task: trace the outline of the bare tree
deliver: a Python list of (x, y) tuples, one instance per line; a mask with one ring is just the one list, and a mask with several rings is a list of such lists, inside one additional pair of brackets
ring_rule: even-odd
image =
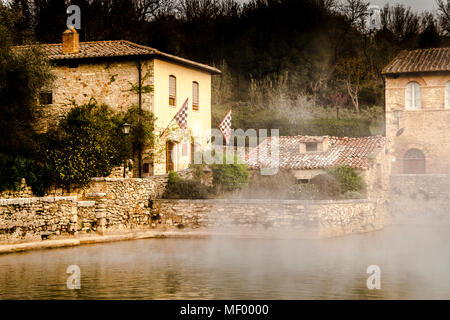
[(448, 0), (445, 4), (444, 0), (437, 0), (437, 4), (439, 15), (440, 26), (443, 31), (447, 34), (450, 34), (450, 1)]
[(177, 6), (176, 6), (178, 14), (183, 18), (189, 21), (195, 20), (200, 18), (204, 18), (213, 17), (220, 11), (220, 2), (217, 0), (179, 0)]
[(420, 28), (420, 20), (419, 16), (412, 11), (410, 7), (405, 7), (404, 5), (398, 4), (392, 7), (387, 3), (381, 12), (381, 18), (382, 26), (385, 30), (389, 30), (394, 36), (397, 42), (401, 42), (402, 41), (410, 36), (418, 33)]
[(150, 21), (155, 18), (161, 14), (166, 13), (169, 11), (173, 10), (175, 5), (174, 0), (133, 0), (133, 2), (139, 21)]
[(348, 94), (357, 114), (359, 115), (360, 111), (359, 97), (361, 90), (367, 82), (370, 77), (370, 72), (369, 67), (365, 61), (365, 60), (359, 57), (349, 57), (341, 60), (337, 67), (336, 67), (339, 77), (346, 87)]
[(338, 6), (337, 1), (335, 0), (316, 0), (316, 3), (323, 8), (324, 8), (331, 12), (331, 11), (335, 10)]
[(346, 0), (344, 4), (341, 5), (341, 10), (342, 14), (346, 17), (347, 21), (352, 25), (359, 27), (364, 24), (366, 18), (368, 13), (369, 2), (362, 0)]

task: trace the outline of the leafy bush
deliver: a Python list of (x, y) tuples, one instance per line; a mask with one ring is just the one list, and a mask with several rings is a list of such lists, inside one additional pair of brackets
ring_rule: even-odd
[(223, 164), (216, 164), (212, 165), (213, 177), (213, 186), (217, 193), (226, 192), (230, 192), (241, 189), (248, 184), (249, 174), (246, 165), (242, 164), (238, 164), (238, 160), (236, 155), (232, 164), (226, 164), (225, 154), (224, 156)]
[(89, 184), (92, 177), (107, 176), (115, 166), (121, 165), (124, 156), (123, 147), (123, 143), (117, 143), (122, 139), (120, 131), (122, 120), (116, 116), (113, 116), (111, 110), (105, 105), (99, 105), (92, 99), (88, 104), (72, 108), (65, 118), (61, 120), (57, 128), (47, 133), (45, 147), (43, 151), (45, 157), (55, 170), (56, 182), (68, 190), (72, 187), (83, 187)]
[(155, 119), (154, 114), (146, 110), (139, 110), (138, 106), (132, 105), (123, 116), (125, 122), (129, 123), (131, 125), (129, 139), (131, 144), (132, 154), (137, 157), (140, 151), (144, 151), (153, 147), (156, 138), (154, 134), (154, 123)]
[(293, 174), (286, 170), (281, 170), (275, 175), (263, 175), (259, 174), (259, 171), (252, 175), (247, 186), (237, 195), (241, 198), (254, 199), (295, 199), (292, 194), (297, 191), (292, 188), (296, 186), (297, 180)]
[(19, 191), (22, 178), (25, 178), (26, 182), (31, 188), (34, 194), (39, 196), (43, 196), (47, 190), (51, 187), (54, 182), (54, 176), (53, 169), (47, 164), (39, 162), (33, 159), (18, 157), (13, 157), (1, 154), (0, 155), (0, 191), (8, 190)]
[(319, 174), (311, 179), (311, 184), (317, 189), (318, 193), (318, 198), (323, 199), (338, 199), (341, 194), (341, 188), (340, 184), (335, 177), (328, 174)]
[(178, 174), (174, 171), (170, 171), (169, 174), (167, 187), (163, 198), (170, 199), (207, 199), (209, 192), (209, 188), (203, 184), (199, 180), (193, 179), (184, 179), (180, 178)]
[(334, 168), (329, 169), (328, 172), (331, 175), (339, 182), (342, 194), (344, 194), (350, 191), (363, 192), (366, 190), (366, 185), (362, 177), (352, 168), (346, 165), (342, 165)]

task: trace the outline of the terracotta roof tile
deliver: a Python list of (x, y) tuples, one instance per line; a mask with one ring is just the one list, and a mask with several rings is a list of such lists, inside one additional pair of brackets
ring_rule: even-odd
[[(281, 136), (278, 141), (279, 145), (279, 168), (284, 169), (321, 169), (333, 167), (340, 165), (347, 165), (357, 169), (368, 169), (370, 165), (370, 156), (381, 151), (386, 143), (386, 138), (381, 136), (376, 136), (360, 138), (334, 137), (292, 136)], [(251, 151), (246, 158), (247, 165), (252, 168), (267, 167), (276, 167), (270, 156), (270, 144), (271, 138), (269, 137), (256, 148)], [(328, 149), (323, 152), (312, 152), (300, 153), (300, 143), (311, 142), (319, 142), (323, 141), (328, 138)], [(265, 156), (258, 160), (259, 153), (267, 155)]]
[[(41, 44), (39, 46), (51, 61), (78, 59), (86, 59), (108, 57), (118, 57), (149, 56), (158, 57), (164, 60), (168, 60), (199, 69), (215, 74), (221, 73), (220, 70), (213, 67), (190, 60), (173, 55), (165, 53), (153, 48), (141, 45), (125, 40), (113, 40), (109, 41), (80, 42), (80, 53), (62, 53), (62, 43), (52, 44)], [(14, 47), (18, 49), (30, 47), (28, 46)]]
[(382, 74), (397, 74), (402, 73), (425, 72), (429, 72), (450, 71), (450, 47), (444, 48), (421, 49), (410, 51), (403, 51), (391, 62), (386, 66), (382, 72)]

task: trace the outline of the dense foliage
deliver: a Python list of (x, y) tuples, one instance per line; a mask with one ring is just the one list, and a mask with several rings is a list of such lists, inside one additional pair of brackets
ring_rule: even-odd
[(180, 177), (176, 172), (170, 170), (168, 178), (168, 182), (163, 198), (172, 199), (206, 199), (210, 195), (210, 191), (208, 187), (200, 182), (202, 181), (195, 178), (193, 179), (184, 179)]
[(328, 169), (327, 172), (339, 182), (340, 188), (342, 193), (345, 194), (349, 192), (364, 192), (366, 187), (364, 180), (353, 168), (345, 165), (344, 165)]
[(49, 84), (52, 78), (49, 72), (50, 69), (48, 64), (37, 49), (32, 49), (14, 50), (11, 48), (12, 42), (12, 33), (4, 23), (6, 19), (0, 6), (0, 148), (1, 152), (13, 156), (29, 156), (33, 154), (36, 148), (36, 133), (34, 125), (37, 118), (36, 99), (37, 93), (41, 87)]
[(54, 169), (44, 162), (29, 158), (8, 156), (0, 153), (0, 192), (5, 190), (20, 191), (22, 177), (26, 180), (26, 182), (32, 189), (33, 193), (39, 196), (43, 196), (49, 187), (51, 187), (54, 181)]
[(50, 130), (46, 135), (46, 141), (42, 151), (46, 160), (51, 164), (55, 171), (56, 182), (67, 189), (74, 187), (83, 187), (89, 184), (91, 177), (107, 176), (115, 166), (120, 166), (124, 157), (123, 144), (117, 142), (122, 140), (121, 130), (122, 120), (117, 115), (113, 115), (110, 109), (105, 105), (99, 105), (92, 99), (88, 104), (80, 106), (74, 106), (66, 116), (62, 119), (57, 127)]
[(317, 191), (316, 198), (321, 199), (338, 199), (342, 192), (341, 186), (339, 182), (336, 178), (331, 175), (327, 174), (319, 174), (311, 179), (311, 183)]
[(247, 168), (245, 164), (240, 164), (237, 157), (234, 157), (232, 163), (226, 163), (226, 155), (224, 155), (223, 164), (214, 164), (211, 166), (213, 175), (213, 186), (217, 193), (230, 192), (240, 190), (248, 184), (249, 177), (249, 173)]
[(154, 145), (156, 138), (154, 134), (154, 123), (155, 119), (154, 114), (147, 110), (139, 110), (138, 106), (131, 106), (123, 116), (125, 122), (131, 125), (129, 137), (126, 138), (128, 143), (123, 142), (123, 145), (129, 145), (131, 149), (127, 151), (132, 153), (129, 156), (130, 159), (132, 154), (134, 157), (138, 157), (139, 150), (150, 150)]

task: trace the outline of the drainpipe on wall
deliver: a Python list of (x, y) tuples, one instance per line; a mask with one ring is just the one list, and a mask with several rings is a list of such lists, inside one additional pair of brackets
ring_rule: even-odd
[[(138, 103), (139, 117), (139, 121), (141, 121), (142, 111), (142, 65), (140, 60), (137, 61), (138, 77)], [(141, 143), (139, 143), (138, 150), (138, 174), (139, 178), (142, 178), (142, 147)]]

